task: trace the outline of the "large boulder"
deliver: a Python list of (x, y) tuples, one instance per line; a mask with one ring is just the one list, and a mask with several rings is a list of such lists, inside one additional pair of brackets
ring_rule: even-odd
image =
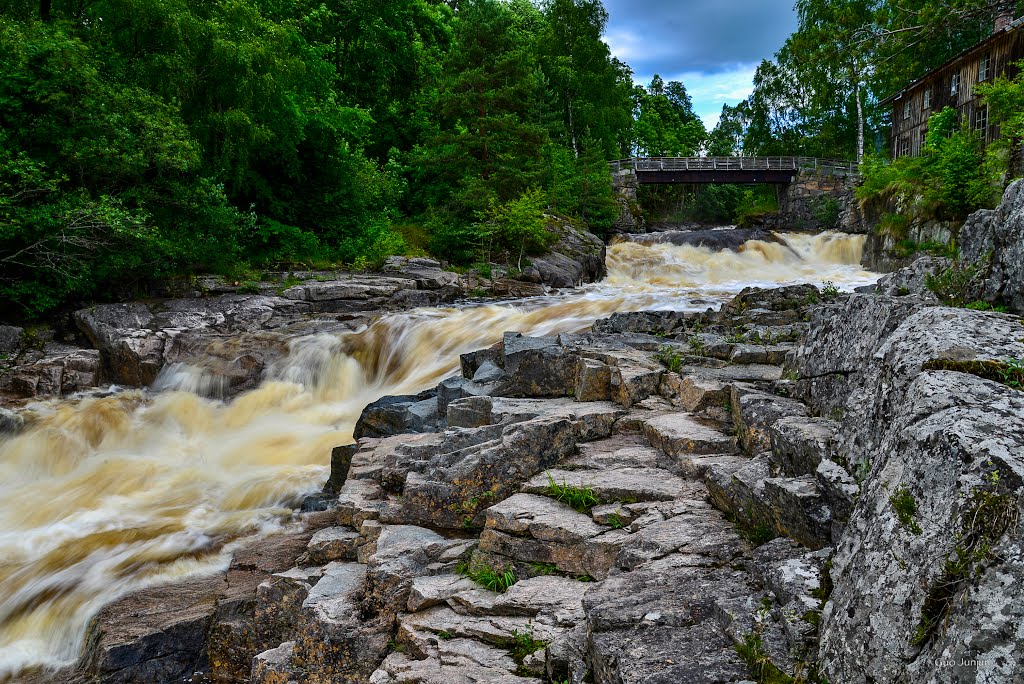
[(549, 217), (548, 231), (557, 235), (557, 240), (545, 255), (530, 258), (530, 264), (523, 269), (522, 279), (559, 288), (572, 288), (584, 283), (600, 281), (606, 274), (605, 257), (606, 249), (603, 241), (595, 235), (567, 221)]
[(958, 243), (964, 264), (977, 264), (981, 269), (980, 298), (1005, 305), (1012, 311), (1024, 313), (1024, 181), (1018, 180), (1008, 187), (998, 208), (994, 211), (980, 211), (972, 215), (961, 229)]
[(1024, 393), (997, 380), (1009, 377), (1005, 360), (1024, 358), (1024, 341), (1019, 317), (924, 305), (909, 298), (855, 296), (817, 331), (813, 331), (796, 358), (803, 388), (813, 404), (845, 417), (834, 447), (836, 460), (849, 464), (862, 480), (859, 497), (836, 551), (830, 574), (835, 588), (824, 610), (819, 659), (829, 680), (862, 684), (873, 681), (977, 682), (1011, 681), (1024, 666), (1024, 648), (1019, 629), (1024, 611), (1024, 599), (1012, 587), (1024, 583), (1024, 567), (1018, 521), (1024, 498)]

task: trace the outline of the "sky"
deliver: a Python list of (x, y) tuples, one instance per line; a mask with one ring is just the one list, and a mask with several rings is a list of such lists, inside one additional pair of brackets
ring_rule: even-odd
[(629, 64), (634, 69), (636, 82), (646, 85), (656, 72), (666, 80), (682, 80), (693, 100), (694, 108), (709, 130), (717, 123), (723, 103), (734, 105), (751, 94), (753, 73), (762, 59), (770, 58), (795, 29), (797, 22), (792, 0), (603, 0), (610, 16), (605, 38), (615, 56)]

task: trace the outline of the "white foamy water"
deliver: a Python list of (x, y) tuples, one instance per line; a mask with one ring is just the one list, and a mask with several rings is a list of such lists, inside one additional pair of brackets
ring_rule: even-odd
[(722, 303), (745, 287), (831, 281), (843, 290), (874, 282), (878, 277), (859, 268), (863, 236), (825, 235), (783, 235), (786, 244), (751, 241), (736, 252), (663, 244), (649, 246), (627, 243), (609, 247), (607, 281), (566, 295), (475, 307), (422, 309), (383, 317), (362, 331), (337, 336), (321, 334), (291, 340), (287, 357), (269, 369), (262, 386), (226, 402), (216, 399), (226, 392), (223, 383), (190, 366), (168, 366), (150, 392), (124, 391), (109, 396), (45, 404), (29, 430), (0, 444), (0, 682), (30, 667), (59, 667), (77, 658), (88, 621), (101, 606), (136, 588), (223, 568), (232, 540), (275, 531), (291, 514), (290, 504), (323, 486), (332, 447), (351, 442), (353, 427), (363, 407), (383, 395), (416, 393), (457, 371), (460, 354), (494, 344), (506, 330), (541, 335), (584, 330), (595, 320), (622, 310), (702, 310)]

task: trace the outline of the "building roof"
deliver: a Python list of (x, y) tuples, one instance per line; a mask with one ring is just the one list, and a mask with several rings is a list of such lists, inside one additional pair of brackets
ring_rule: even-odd
[(879, 105), (887, 105), (900, 99), (907, 93), (929, 79), (933, 74), (946, 68), (961, 60), (966, 56), (985, 47), (994, 42), (1004, 34), (1020, 29), (1024, 24), (1024, 16), (1015, 20), (999, 31), (994, 32), (987, 38), (963, 51), (957, 55), (909, 84), (893, 95), (879, 102)]

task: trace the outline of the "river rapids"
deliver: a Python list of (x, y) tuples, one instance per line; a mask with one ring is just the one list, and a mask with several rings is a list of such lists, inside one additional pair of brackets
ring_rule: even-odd
[(89, 619), (104, 605), (131, 590), (223, 569), (239, 540), (274, 533), (288, 525), (296, 502), (323, 487), (332, 447), (352, 442), (353, 427), (364, 406), (383, 396), (420, 393), (458, 370), (459, 354), (493, 345), (508, 330), (539, 336), (578, 331), (615, 312), (645, 310), (702, 310), (720, 305), (747, 286), (832, 282), (845, 291), (877, 280), (859, 266), (865, 237), (836, 234), (809, 235), (783, 234), (780, 242), (749, 241), (737, 251), (715, 252), (701, 247), (620, 243), (608, 248), (608, 279), (564, 295), (480, 306), (422, 309), (382, 317), (363, 330), (338, 336), (321, 334), (291, 340), (287, 357), (269, 369), (260, 387), (225, 403), (202, 397), (203, 373), (182, 373), (157, 379), (162, 391), (133, 390), (32, 405), (35, 417), (26, 431), (0, 442), (0, 682), (31, 668), (59, 668), (78, 658)]

